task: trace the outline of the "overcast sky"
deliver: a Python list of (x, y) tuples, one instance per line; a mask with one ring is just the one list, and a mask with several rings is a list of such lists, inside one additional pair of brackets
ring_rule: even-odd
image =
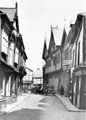
[[(43, 47), (45, 34), (46, 32), (46, 36), (49, 37), (50, 37), (50, 25), (55, 26), (57, 25), (62, 28), (64, 25), (65, 24), (68, 26), (71, 20), (77, 19), (76, 18), (77, 13), (86, 12), (86, 0), (0, 0), (0, 7), (15, 7), (15, 4), (17, 1), (18, 5), (18, 10), (19, 22), (20, 32), (22, 35), (26, 51), (27, 57), (28, 55), (27, 65), (30, 69), (35, 70), (39, 67), (40, 68), (42, 68), (43, 63), (42, 58)], [(64, 22), (64, 19), (66, 19), (66, 22)]]

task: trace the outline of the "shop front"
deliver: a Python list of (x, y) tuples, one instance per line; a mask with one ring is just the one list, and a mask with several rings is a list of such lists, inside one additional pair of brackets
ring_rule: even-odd
[(86, 68), (84, 67), (81, 67), (77, 68), (74, 72), (75, 78), (74, 76), (73, 85), (73, 103), (77, 108), (82, 109), (86, 109)]

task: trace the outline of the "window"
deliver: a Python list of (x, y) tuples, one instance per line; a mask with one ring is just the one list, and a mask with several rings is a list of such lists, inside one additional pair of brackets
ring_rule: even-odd
[(73, 57), (72, 66), (76, 65), (75, 64), (75, 49), (73, 52)]
[(18, 57), (19, 51), (17, 47), (15, 50), (15, 61), (14, 62), (18, 64)]
[(66, 49), (65, 52), (65, 60), (68, 60), (69, 58), (68, 53), (68, 49)]
[(12, 58), (12, 49), (10, 45), (9, 52), (9, 63), (11, 66)]
[(53, 52), (54, 48), (53, 50), (53, 45), (51, 48), (51, 52)]
[(4, 75), (0, 74), (0, 90), (4, 89), (3, 88), (3, 76)]
[(78, 66), (80, 63), (80, 41), (78, 44)]
[(9, 50), (9, 60), (8, 61), (9, 65), (13, 66), (13, 59), (14, 53), (13, 55), (14, 51), (14, 43), (10, 43)]
[(25, 61), (23, 58), (23, 66), (25, 67), (26, 66)]
[(83, 62), (86, 62), (86, 40), (84, 40), (83, 49)]
[(49, 61), (46, 61), (46, 66), (49, 67), (51, 66), (51, 60), (47, 60)]
[(4, 29), (2, 31), (2, 50), (1, 51), (7, 55), (8, 47), (8, 36)]
[(60, 63), (60, 52), (56, 57), (56, 62), (59, 63)]

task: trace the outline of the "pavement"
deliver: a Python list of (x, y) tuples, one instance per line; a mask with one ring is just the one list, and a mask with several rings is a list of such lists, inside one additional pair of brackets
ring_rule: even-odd
[[(17, 101), (15, 103), (9, 104), (5, 107), (7, 108), (3, 108), (0, 112), (0, 117), (8, 113), (14, 108), (17, 106), (19, 105), (17, 104), (19, 104), (25, 99), (29, 96), (30, 96), (30, 93), (26, 94), (23, 94), (17, 97)], [(63, 96), (63, 98), (61, 95), (57, 94), (55, 96), (59, 99), (66, 108), (68, 111), (73, 112), (86, 112), (86, 110), (81, 110), (73, 105), (72, 104), (68, 98), (68, 97)]]
[(72, 104), (69, 99), (68, 97), (63, 96), (63, 97), (60, 95), (56, 94), (55, 96), (59, 99), (66, 108), (68, 111), (75, 112), (86, 112), (86, 110), (84, 110), (80, 109), (73, 105)]
[(28, 94), (23, 94), (17, 97), (17, 101), (16, 102), (11, 104), (6, 104), (8, 105), (4, 108), (0, 110), (0, 117), (8, 113), (14, 108), (17, 106), (19, 105), (17, 104), (19, 104), (25, 99), (29, 96), (30, 96), (29, 92)]

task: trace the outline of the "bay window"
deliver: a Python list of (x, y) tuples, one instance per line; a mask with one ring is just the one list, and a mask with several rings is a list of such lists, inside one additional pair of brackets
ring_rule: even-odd
[(11, 43), (9, 47), (9, 62), (8, 60), (9, 65), (13, 66), (13, 62), (14, 50), (14, 43)]
[(6, 58), (8, 50), (8, 36), (5, 30), (3, 28), (2, 30), (2, 45), (1, 49), (2, 59), (3, 57), (5, 61), (6, 59)]
[(15, 57), (14, 62), (16, 68), (18, 64), (18, 61), (19, 51), (17, 47), (16, 46), (15, 53)]

